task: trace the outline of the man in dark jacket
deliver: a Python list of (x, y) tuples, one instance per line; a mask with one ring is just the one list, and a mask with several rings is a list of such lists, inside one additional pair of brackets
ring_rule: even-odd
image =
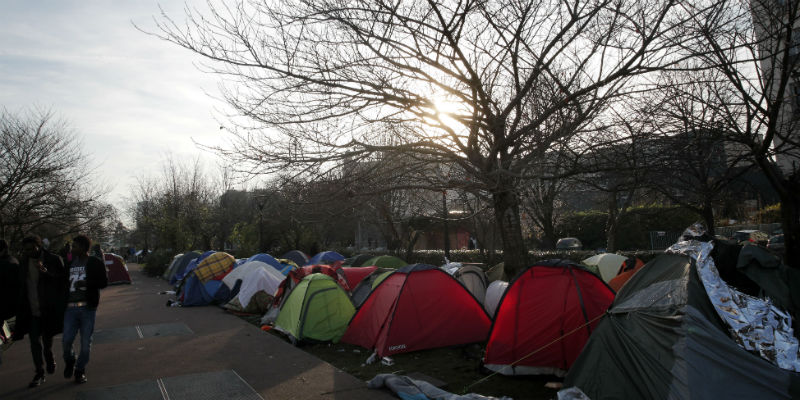
[(19, 292), (16, 323), (13, 337), (17, 340), (21, 339), (25, 334), (29, 334), (30, 345), (36, 374), (29, 385), (31, 388), (39, 386), (45, 381), (44, 368), (46, 363), (47, 372), (52, 374), (55, 370), (56, 366), (52, 351), (52, 337), (61, 332), (63, 327), (65, 300), (66, 271), (60, 257), (45, 250), (39, 237), (33, 235), (22, 239), (23, 250), (20, 262), (18, 285)]
[[(72, 260), (68, 269), (69, 279), (67, 290), (67, 307), (64, 317), (64, 332), (62, 340), (65, 364), (64, 377), (68, 379), (74, 375), (75, 382), (79, 384), (86, 382), (85, 368), (89, 360), (91, 343), (97, 308), (99, 304), (100, 296), (99, 290), (107, 286), (107, 278), (105, 264), (99, 258), (89, 255), (91, 240), (85, 235), (78, 235), (73, 240), (71, 249), (72, 253)], [(76, 360), (73, 344), (78, 331), (80, 331), (81, 341), (80, 352)]]
[(0, 239), (0, 324), (4, 321), (16, 315), (18, 299), (18, 287), (19, 263), (16, 258), (10, 255), (8, 244), (4, 239)]
[(16, 308), (17, 302), (19, 266), (17, 259), (10, 255), (8, 245), (4, 239), (0, 239), (0, 363), (2, 363), (1, 354), (12, 343), (11, 338), (6, 336), (6, 329), (5, 320), (9, 319), (15, 316), (17, 311)]

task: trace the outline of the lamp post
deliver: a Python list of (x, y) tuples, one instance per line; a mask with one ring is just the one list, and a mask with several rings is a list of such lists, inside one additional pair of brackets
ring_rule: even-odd
[(264, 246), (263, 235), (263, 210), (266, 204), (266, 195), (255, 195), (256, 200), (259, 213), (259, 225), (258, 234), (259, 248), (259, 252), (265, 252)]
[(444, 240), (444, 251), (445, 257), (448, 261), (450, 258), (450, 249), (449, 236), (448, 215), (448, 211), (447, 207), (446, 198), (447, 191), (443, 189), (442, 194), (443, 220)]

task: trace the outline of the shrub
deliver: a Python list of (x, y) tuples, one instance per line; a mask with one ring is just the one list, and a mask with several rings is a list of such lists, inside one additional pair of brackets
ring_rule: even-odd
[(146, 255), (145, 262), (142, 268), (146, 275), (155, 277), (163, 275), (175, 255), (171, 252), (167, 252), (166, 250), (156, 250)]

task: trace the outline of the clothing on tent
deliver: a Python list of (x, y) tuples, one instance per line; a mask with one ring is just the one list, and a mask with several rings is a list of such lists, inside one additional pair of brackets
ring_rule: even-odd
[(205, 283), (210, 280), (223, 276), (231, 270), (232, 270), (235, 260), (232, 255), (222, 252), (218, 252), (211, 255), (198, 264), (197, 268), (195, 270), (195, 274), (201, 283)]

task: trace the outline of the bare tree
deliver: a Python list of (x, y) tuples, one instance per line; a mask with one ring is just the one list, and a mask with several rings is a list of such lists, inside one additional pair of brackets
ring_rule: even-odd
[[(652, 139), (653, 147), (660, 150), (649, 155), (653, 164), (648, 173), (648, 185), (676, 204), (693, 211), (702, 217), (710, 235), (715, 235), (715, 209), (721, 209), (732, 193), (728, 190), (732, 183), (747, 173), (753, 165), (748, 148), (729, 140), (729, 133), (724, 129), (726, 116), (718, 105), (720, 98), (725, 97), (725, 83), (715, 70), (701, 70), (688, 73), (684, 71), (667, 75), (665, 81), (648, 101), (648, 112), (657, 123), (653, 124), (654, 134)], [(728, 99), (728, 110), (733, 106), (733, 99)]]
[(717, 104), (722, 123), (721, 128), (728, 132), (728, 139), (747, 146), (752, 160), (763, 172), (781, 201), (781, 214), (785, 240), (787, 264), (800, 269), (800, 162), (800, 104), (798, 100), (800, 85), (797, 74), (800, 69), (800, 2), (767, 0), (719, 0), (704, 12), (690, 25), (700, 37), (699, 41), (688, 40), (682, 43), (704, 67), (715, 69), (721, 78), (714, 85), (719, 88), (712, 104)]
[(101, 202), (108, 190), (96, 179), (92, 179), (92, 168), (88, 157), (82, 150), (82, 145), (78, 135), (64, 121), (60, 120), (50, 111), (33, 110), (17, 113), (2, 109), (0, 113), (0, 235), (15, 240), (32, 231), (36, 231), (47, 225), (49, 231), (59, 236), (85, 230), (93, 224), (102, 223), (113, 215), (113, 208)]
[(466, 186), (489, 193), (504, 247), (504, 263), (511, 273), (527, 264), (519, 217), (519, 186), (528, 165), (538, 160), (552, 144), (590, 128), (595, 116), (618, 94), (641, 89), (630, 78), (661, 68), (672, 60), (669, 36), (681, 35), (686, 11), (671, 0), (504, 1), (435, 1), (397, 3), (329, 0), (325, 1), (242, 2), (215, 8), (206, 17), (189, 13), (186, 26), (164, 16), (159, 22), (159, 36), (209, 59), (208, 69), (230, 79), (226, 97), (229, 104), (252, 122), (234, 130), (232, 147), (216, 149), (256, 174), (284, 170), (312, 173), (330, 167), (347, 158), (369, 159), (373, 154), (403, 153), (409, 171), (422, 171), (430, 164), (457, 165), (471, 179), (467, 182), (442, 181), (437, 186)]

